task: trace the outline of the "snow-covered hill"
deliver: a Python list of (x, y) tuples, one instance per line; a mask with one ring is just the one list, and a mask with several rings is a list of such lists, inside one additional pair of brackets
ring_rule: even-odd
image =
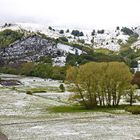
[(52, 57), (53, 61), (53, 65), (65, 66), (66, 58), (68, 53), (75, 54), (79, 55), (83, 53), (80, 49), (72, 47), (72, 46), (65, 45), (61, 43), (56, 43), (55, 41), (47, 39), (43, 39), (41, 36), (37, 35), (33, 35), (28, 37), (27, 37), (12, 44), (8, 47), (4, 48), (0, 50), (0, 55), (1, 61), (6, 62), (8, 61), (9, 63), (34, 62), (38, 61), (42, 57), (47, 57), (45, 56)]
[[(90, 45), (91, 47), (96, 48), (106, 48), (113, 51), (119, 51), (120, 47), (119, 43), (118, 45), (118, 40), (120, 40), (125, 43), (128, 39), (129, 37), (128, 35), (124, 35), (121, 29), (108, 30), (104, 30), (104, 32), (103, 34), (99, 33), (97, 33), (97, 30), (94, 36), (91, 35), (92, 30), (85, 30), (83, 29), (82, 31), (84, 35), (85, 36), (76, 37), (72, 35), (71, 34), (71, 33), (73, 29), (69, 29), (69, 32), (65, 31), (68, 29), (64, 29), (64, 31), (64, 33), (60, 33), (60, 30), (63, 30), (63, 29), (54, 27), (56, 28), (50, 27), (53, 29), (49, 29), (48, 26), (30, 23), (19, 23), (15, 24), (7, 24), (7, 25), (0, 28), (0, 30), (10, 29), (15, 30), (23, 30), (31, 32), (39, 32), (45, 34), (49, 37), (54, 38), (65, 37), (67, 38), (69, 42), (74, 42), (79, 43), (79, 40), (84, 40), (85, 43)], [(140, 27), (136, 27), (132, 30), (140, 35)], [(92, 40), (93, 42), (90, 41)]]

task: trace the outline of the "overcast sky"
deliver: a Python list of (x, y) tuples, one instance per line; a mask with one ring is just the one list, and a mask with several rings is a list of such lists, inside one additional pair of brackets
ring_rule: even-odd
[(85, 27), (110, 28), (115, 27), (119, 25), (120, 26), (127, 26), (140, 25), (140, 0), (0, 0), (0, 22), (31, 22), (44, 24), (48, 25), (65, 26)]

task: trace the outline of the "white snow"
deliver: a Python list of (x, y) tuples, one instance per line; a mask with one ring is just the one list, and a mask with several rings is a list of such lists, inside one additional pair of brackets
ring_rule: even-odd
[(57, 48), (61, 50), (62, 50), (67, 53), (76, 54), (76, 51), (78, 51), (79, 56), (82, 52), (82, 51), (76, 48), (66, 45), (58, 43)]
[(56, 66), (65, 66), (66, 61), (66, 57), (64, 56), (60, 56), (62, 57), (52, 58), (53, 60), (53, 65)]
[[(56, 30), (55, 31), (51, 30), (48, 29), (48, 25), (43, 25), (32, 23), (19, 23), (15, 24), (12, 24), (10, 27), (0, 28), (0, 30), (8, 29), (17, 30), (22, 30), (22, 29), (33, 32), (40, 32), (45, 34), (50, 37), (55, 38), (63, 37), (64, 36), (68, 38), (69, 42), (74, 42), (78, 43), (79, 38), (80, 39), (84, 39), (85, 41), (85, 43), (92, 45), (91, 40), (93, 37), (91, 34), (92, 30), (87, 30), (83, 29), (81, 30), (80, 28), (80, 31), (83, 31), (84, 35), (85, 36), (79, 37), (75, 37), (75, 39), (73, 35), (71, 35), (71, 31), (74, 29), (69, 29), (69, 33), (66, 33), (66, 27), (65, 29), (60, 27), (51, 27)], [(96, 33), (94, 37), (94, 48), (106, 48), (113, 51), (119, 51), (120, 47), (119, 43), (118, 45), (118, 40), (120, 39), (125, 43), (129, 36), (128, 35), (124, 35), (122, 31), (121, 33), (121, 30), (105, 30), (104, 34), (98, 34)], [(69, 52), (75, 54), (75, 50), (72, 50), (71, 47), (66, 47), (66, 45), (58, 45), (58, 47), (63, 48), (66, 52), (71, 51)], [(140, 34), (140, 27), (137, 27), (134, 31), (139, 34)], [(60, 34), (59, 31), (62, 29), (64, 29), (64, 34)], [(82, 51), (78, 52), (81, 53), (81, 52)], [(112, 41), (113, 39), (113, 43)], [(97, 30), (96, 31), (97, 33)], [(69, 38), (70, 37), (72, 38)]]

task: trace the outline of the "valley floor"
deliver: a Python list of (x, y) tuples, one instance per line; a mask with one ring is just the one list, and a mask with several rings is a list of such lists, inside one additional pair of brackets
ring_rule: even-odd
[[(136, 140), (140, 139), (140, 115), (133, 115), (125, 113), (119, 114), (114, 114), (98, 112), (88, 112), (66, 113), (55, 113), (51, 112), (48, 108), (54, 106), (64, 105), (66, 103), (58, 100), (61, 98), (65, 101), (67, 96), (67, 95), (71, 94), (69, 92), (63, 93), (58, 92), (57, 89), (60, 83), (59, 81), (50, 81), (38, 78), (26, 77), (3, 75), (3, 77), (8, 78), (17, 79), (23, 83), (23, 85), (15, 87), (0, 87), (0, 131), (6, 135), (9, 140), (86, 140)], [(30, 89), (34, 89), (42, 86), (43, 90), (46, 86), (48, 90), (52, 85), (56, 91), (53, 92), (41, 93), (45, 95), (40, 97), (40, 93), (36, 93), (32, 95), (27, 95), (24, 90)], [(58, 96), (58, 98), (53, 98), (53, 96)]]

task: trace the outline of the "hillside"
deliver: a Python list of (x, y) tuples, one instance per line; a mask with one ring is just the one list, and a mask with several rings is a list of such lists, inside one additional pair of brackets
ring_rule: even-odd
[(4, 60), (2, 61), (10, 63), (21, 62), (34, 62), (39, 61), (41, 57), (48, 56), (49, 56), (53, 59), (54, 65), (64, 65), (66, 60), (66, 56), (68, 53), (75, 54), (76, 54), (76, 51), (79, 54), (83, 53), (82, 52), (81, 50), (74, 48), (70, 46), (59, 43), (57, 43), (53, 40), (49, 39), (45, 39), (38, 35), (33, 35), (28, 37), (27, 37), (21, 40), (19, 40), (11, 44), (7, 47), (1, 49), (0, 54), (1, 60)]
[[(81, 44), (83, 44), (83, 42), (90, 45), (90, 47), (95, 48), (106, 48), (113, 51), (119, 51), (120, 47), (120, 44), (117, 42), (121, 40), (124, 44), (127, 41), (130, 36), (131, 35), (123, 32), (122, 29), (124, 27), (117, 27), (117, 28), (113, 30), (97, 29), (99, 30), (92, 29), (94, 30), (84, 30), (86, 29), (79, 30), (80, 33), (81, 31), (82, 35), (72, 35), (71, 33), (78, 30), (68, 29), (59, 28), (55, 27), (45, 26), (37, 24), (23, 23), (18, 23), (16, 24), (7, 24), (1, 27), (0, 29), (1, 31), (7, 29), (24, 31), (26, 34), (34, 32), (36, 33), (39, 32), (48, 36), (49, 37), (57, 39), (57, 38), (61, 37), (65, 37), (67, 38), (69, 42), (75, 42)], [(130, 26), (129, 30), (130, 29), (135, 33), (136, 33), (140, 34), (140, 27), (135, 27), (131, 28)]]
[(63, 30), (63, 29), (44, 26), (42, 25), (25, 23), (11, 24), (6, 24), (0, 27), (0, 59), (1, 57), (0, 63), (1, 65), (19, 63), (35, 62), (39, 62), (43, 57), (48, 57), (52, 60), (53, 66), (64, 66), (67, 64), (74, 65), (81, 64), (85, 63), (89, 61), (96, 61), (100, 62), (105, 61), (123, 61), (131, 67), (135, 67), (137, 65), (137, 61), (139, 56), (139, 46), (140, 39), (139, 41), (140, 28), (138, 27), (133, 28), (123, 27), (122, 28), (118, 27), (113, 30), (91, 30), (93, 31), (85, 30), (77, 30), (67, 29)]

